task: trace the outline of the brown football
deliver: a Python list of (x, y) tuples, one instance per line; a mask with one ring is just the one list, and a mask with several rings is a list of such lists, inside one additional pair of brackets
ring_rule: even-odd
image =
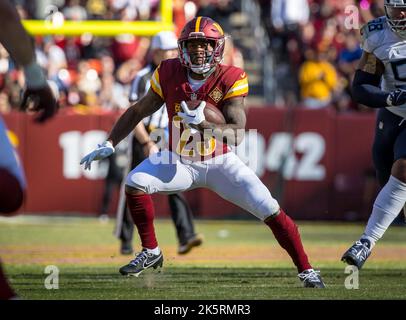
[[(224, 117), (221, 111), (216, 107), (210, 103), (206, 101), (206, 105), (204, 109), (204, 113), (206, 120), (212, 123), (219, 124), (225, 124), (226, 122)], [(201, 102), (201, 100), (192, 100), (188, 101), (185, 101), (191, 111), (198, 107)]]

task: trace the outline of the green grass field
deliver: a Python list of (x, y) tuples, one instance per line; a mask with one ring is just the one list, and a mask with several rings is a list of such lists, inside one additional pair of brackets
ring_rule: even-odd
[[(204, 244), (183, 257), (176, 254), (177, 245), (174, 228), (170, 220), (156, 220), (156, 228), (159, 242), (165, 256), (164, 267), (160, 272), (148, 270), (138, 278), (121, 276), (118, 272), (119, 267), (127, 263), (132, 257), (119, 255), (119, 242), (113, 235), (114, 221), (103, 223), (94, 218), (76, 218), (19, 216), (14, 218), (0, 218), (0, 256), (11, 283), (19, 295), (25, 299), (233, 299), (257, 300), (262, 299), (406, 299), (406, 228), (392, 226), (377, 246), (366, 265), (359, 275), (359, 290), (349, 290), (345, 288), (345, 265), (339, 261), (342, 254), (363, 231), (363, 224), (311, 223), (298, 222), (306, 250), (314, 266), (320, 270), (328, 287), (324, 290), (304, 289), (297, 278), (296, 271), (287, 255), (276, 242), (270, 230), (260, 222), (220, 221), (196, 220), (196, 230), (205, 236)], [(47, 290), (43, 284), (47, 276), (44, 272), (47, 265), (56, 265), (59, 270), (59, 290)]]

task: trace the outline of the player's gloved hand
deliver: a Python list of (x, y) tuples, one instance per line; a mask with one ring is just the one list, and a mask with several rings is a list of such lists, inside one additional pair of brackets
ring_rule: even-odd
[(202, 101), (196, 109), (192, 110), (189, 109), (185, 101), (181, 101), (181, 106), (184, 112), (178, 112), (178, 116), (182, 117), (182, 122), (188, 125), (198, 125), (204, 121), (205, 120), (204, 109), (206, 105), (206, 101)]
[(87, 169), (91, 170), (91, 162), (95, 160), (100, 160), (105, 158), (109, 156), (115, 152), (115, 148), (113, 146), (110, 141), (106, 141), (101, 144), (98, 145), (98, 148), (93, 151), (81, 159), (80, 164), (85, 164), (85, 170)]
[(387, 102), (388, 106), (398, 106), (402, 105), (406, 103), (406, 90), (400, 89), (396, 89), (398, 90), (393, 91), (389, 94), (387, 98)]
[[(20, 108), (21, 110), (26, 111), (26, 110), (38, 112), (38, 114), (35, 118), (36, 122), (42, 123), (51, 118), (55, 115), (59, 107), (57, 101), (52, 92), (52, 91), (48, 85), (44, 87), (37, 89), (31, 89), (27, 88), (24, 92), (22, 102)], [(29, 105), (32, 104), (32, 106)]]
[(54, 116), (57, 112), (59, 108), (57, 98), (48, 83), (40, 66), (35, 61), (24, 68), (24, 72), (26, 85), (26, 88), (23, 94), (22, 101), (20, 107), (21, 111), (33, 111), (39, 114), (35, 117), (35, 121), (40, 123), (44, 122)]

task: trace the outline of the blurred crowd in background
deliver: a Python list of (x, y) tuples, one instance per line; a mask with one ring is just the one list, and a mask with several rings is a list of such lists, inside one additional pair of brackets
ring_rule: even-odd
[(350, 84), (362, 52), (360, 45), (360, 29), (364, 23), (381, 16), (385, 16), (383, 0), (260, 0), (262, 9), (261, 14), (270, 38), (270, 49), (275, 56), (277, 68), (275, 78), (290, 80), (279, 82), (282, 86), (279, 91), (282, 98), (282, 103), (300, 103), (303, 107), (316, 108), (332, 106), (339, 111), (368, 111), (372, 110), (359, 105), (354, 104), (351, 100)]
[[(383, 0), (241, 0), (237, 1), (223, 0), (173, 0), (173, 17), (177, 36), (186, 22), (198, 15), (208, 16), (216, 20), (231, 37), (227, 41), (224, 63), (240, 66), (251, 65), (256, 56), (250, 54), (262, 43), (266, 44), (260, 54), (264, 59), (259, 61), (273, 65), (266, 68), (259, 66), (261, 72), (259, 82), (260, 90), (253, 91), (251, 95), (266, 96), (263, 105), (282, 108), (290, 105), (307, 108), (335, 108), (338, 112), (371, 111), (351, 101), (350, 83), (361, 54), (359, 28), (366, 21), (384, 15)], [(55, 90), (59, 91), (60, 107), (76, 113), (102, 113), (129, 107), (128, 90), (135, 75), (149, 60), (150, 38), (125, 34), (114, 37), (97, 37), (87, 33), (76, 37), (54, 36), (34, 37), (38, 61), (47, 73)], [(160, 20), (160, 0), (14, 0), (22, 19), (109, 20), (135, 21), (140, 20)], [(4, 48), (0, 48), (0, 113), (6, 113), (18, 108), (24, 80), (22, 73), (9, 57)], [(243, 39), (236, 34), (245, 20), (249, 38), (254, 38), (256, 44), (245, 46)], [(354, 8), (359, 22), (358, 28), (347, 28), (345, 21), (349, 19), (354, 23)], [(248, 76), (252, 70), (247, 69)], [(262, 34), (256, 29), (261, 28)]]

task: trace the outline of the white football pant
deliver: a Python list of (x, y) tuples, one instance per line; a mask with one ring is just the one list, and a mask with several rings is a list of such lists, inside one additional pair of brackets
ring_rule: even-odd
[(210, 189), (223, 198), (253, 214), (262, 221), (278, 212), (280, 207), (267, 188), (250, 168), (244, 164), (236, 154), (232, 152), (201, 162), (193, 162), (182, 159), (176, 154), (167, 150), (152, 155), (146, 159), (127, 175), (126, 185), (140, 190), (148, 194), (159, 193), (169, 194), (181, 192), (201, 187)]

